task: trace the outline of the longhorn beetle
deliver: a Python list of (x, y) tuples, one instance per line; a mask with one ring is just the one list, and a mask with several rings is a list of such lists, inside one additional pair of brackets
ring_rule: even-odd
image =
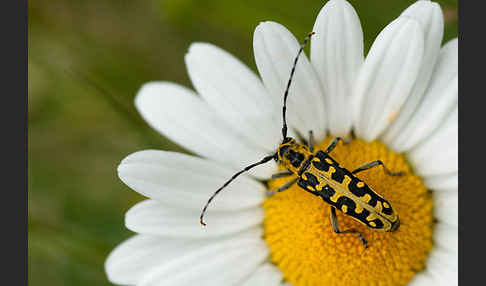
[(287, 171), (272, 175), (272, 178), (277, 178), (297, 175), (297, 177), (283, 185), (277, 190), (270, 192), (269, 195), (287, 190), (296, 183), (304, 190), (321, 198), (330, 205), (330, 219), (333, 230), (337, 233), (356, 233), (366, 249), (368, 244), (364, 237), (356, 229), (339, 230), (336, 213), (336, 209), (360, 222), (368, 227), (377, 231), (388, 232), (396, 231), (399, 227), (400, 223), (398, 215), (394, 211), (391, 204), (373, 190), (364, 182), (354, 175), (360, 172), (381, 165), (385, 173), (392, 176), (401, 176), (404, 172), (391, 172), (379, 159), (360, 166), (351, 172), (341, 166), (329, 155), (341, 139), (337, 137), (332, 141), (325, 151), (314, 152), (312, 131), (309, 131), (309, 139), (306, 145), (298, 144), (295, 139), (287, 136), (286, 105), (289, 89), (299, 57), (308, 41), (315, 32), (311, 32), (305, 38), (295, 58), (285, 92), (282, 112), (283, 118), (283, 125), (282, 129), (283, 141), (274, 154), (265, 157), (258, 162), (250, 165), (235, 174), (226, 182), (211, 196), (201, 212), (200, 219), (201, 225), (205, 226), (203, 217), (209, 204), (217, 194), (241, 174), (259, 165), (266, 163), (273, 159)]

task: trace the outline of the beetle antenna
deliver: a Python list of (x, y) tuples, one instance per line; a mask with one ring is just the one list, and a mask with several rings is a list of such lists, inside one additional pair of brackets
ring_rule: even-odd
[(235, 174), (216, 191), (209, 199), (203, 209), (200, 216), (200, 224), (204, 226), (206, 225), (203, 220), (204, 215), (208, 206), (216, 195), (235, 179), (237, 177), (241, 174), (251, 169), (256, 166), (263, 164), (269, 161), (274, 158), (277, 155), (275, 154), (264, 157), (264, 158), (260, 161), (246, 167), (242, 170)]
[(290, 86), (295, 70), (298, 59), (310, 37), (316, 33), (314, 32), (310, 32), (306, 37), (301, 45), (294, 62), (287, 85), (286, 89), (284, 93), (284, 101), (282, 113), (283, 115), (283, 124), (282, 131), (283, 139), (287, 139), (287, 133), (286, 112), (286, 103)]

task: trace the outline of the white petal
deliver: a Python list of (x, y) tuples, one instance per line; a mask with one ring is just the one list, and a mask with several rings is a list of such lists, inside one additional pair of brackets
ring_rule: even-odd
[(213, 110), (239, 133), (244, 135), (248, 140), (270, 152), (274, 150), (281, 139), (280, 131), (281, 127), (280, 105), (275, 106), (260, 80), (252, 71), (229, 53), (213, 45), (206, 43), (194, 43), (190, 47), (185, 59), (187, 67), (191, 80), (199, 94), (203, 97)]
[(425, 271), (426, 272), (420, 272), (416, 274), (415, 275), (413, 278), (407, 285), (412, 286), (428, 286), (433, 285), (437, 282), (436, 281), (430, 274)]
[(422, 64), (416, 81), (412, 91), (385, 133), (383, 135), (383, 141), (394, 149), (394, 139), (408, 123), (422, 99), (425, 91), (428, 86), (439, 52), (443, 34), (444, 26), (444, 21), (442, 12), (440, 7), (436, 2), (422, 1), (417, 1), (403, 12), (400, 17), (409, 17), (418, 21), (421, 25), (424, 32), (424, 48)]
[(408, 153), (408, 158), (414, 167), (417, 174), (418, 174), (424, 177), (455, 173), (458, 169), (458, 106), (456, 105), (453, 111), (448, 116), (447, 120), (428, 138), (423, 142), (410, 150)]
[(316, 34), (311, 39), (311, 62), (319, 76), (326, 99), (326, 109), (328, 122), (330, 133), (335, 136), (345, 137), (349, 132), (352, 126), (353, 115), (350, 111), (349, 104), (351, 100), (352, 90), (353, 85), (363, 61), (363, 34), (360, 22), (358, 16), (353, 8), (347, 1), (341, 0), (331, 0), (324, 5), (316, 19), (313, 30)]
[(434, 285), (458, 285), (458, 261), (457, 253), (452, 252), (436, 247), (432, 249), (432, 250), (427, 260), (426, 266), (426, 270), (435, 280)]
[(435, 215), (440, 222), (450, 225), (457, 228), (458, 226), (458, 197), (457, 192), (433, 192), (434, 204), (434, 209)]
[(417, 20), (401, 17), (391, 23), (378, 35), (369, 52), (357, 78), (353, 99), (355, 119), (355, 128), (357, 136), (366, 140), (371, 141), (378, 137), (387, 126), (394, 115), (398, 112), (408, 96), (416, 80), (421, 66), (424, 47), (424, 41), (422, 29)]
[[(273, 97), (277, 105), (281, 106), (283, 101), (283, 97), (294, 61), (299, 49), (299, 43), (291, 33), (283, 26), (274, 22), (264, 22), (259, 24), (255, 30), (253, 43), (256, 63), (257, 66), (266, 88)], [(288, 117), (287, 121), (290, 127), (295, 128), (305, 137), (309, 130), (313, 130), (316, 140), (321, 140), (325, 137), (326, 127), (325, 105), (324, 99), (317, 74), (305, 55), (302, 53), (297, 64), (293, 80), (289, 92), (287, 105)]]
[(394, 150), (398, 152), (405, 152), (418, 144), (435, 131), (454, 109), (458, 103), (458, 77), (456, 77), (450, 81), (448, 85), (440, 88), (430, 90), (430, 93), (427, 94), (424, 100), (410, 120), (407, 126), (401, 131), (403, 131), (390, 146)]
[(437, 245), (443, 249), (457, 253), (458, 253), (458, 228), (444, 223), (437, 223), (434, 228), (434, 240), (437, 244)]
[[(122, 161), (118, 168), (118, 173), (121, 180), (130, 187), (143, 195), (161, 202), (169, 206), (187, 209), (200, 210), (212, 194), (235, 173), (230, 169), (224, 167), (220, 164), (196, 157), (175, 152), (152, 150), (146, 150), (131, 154)], [(214, 200), (209, 210), (239, 210), (257, 206), (265, 199), (264, 186), (260, 183), (243, 174), (235, 180), (223, 191)]]
[[(151, 82), (143, 85), (137, 95), (135, 102), (139, 111), (148, 123), (155, 129), (182, 146), (205, 157), (218, 161), (227, 163), (238, 169), (259, 161), (268, 154), (265, 150), (253, 145), (234, 132), (230, 126), (223, 120), (215, 115), (213, 110), (202, 100), (187, 88), (169, 82)], [(276, 167), (270, 163), (253, 169), (251, 173), (263, 177), (268, 177)]]
[(458, 258), (458, 253), (454, 251), (450, 251), (447, 249), (437, 246), (432, 249), (427, 261), (427, 265), (426, 266), (431, 274), (439, 274), (443, 271), (446, 277), (448, 275), (446, 273), (454, 275), (455, 273), (457, 276)]
[(442, 49), (427, 91), (422, 101), (413, 115), (397, 136), (389, 143), (391, 148), (398, 152), (402, 152), (407, 151), (433, 133), (447, 117), (458, 103), (458, 51), (457, 38), (447, 43)]
[(270, 263), (265, 263), (258, 267), (258, 269), (250, 276), (251, 277), (242, 284), (242, 286), (269, 286), (280, 285), (283, 278), (281, 271), (277, 267)]
[(113, 283), (126, 285), (129, 284), (137, 284), (142, 278), (147, 273), (152, 269), (165, 263), (169, 262), (173, 259), (204, 246), (209, 242), (199, 241), (189, 241), (182, 239), (164, 239), (159, 237), (147, 235), (135, 235), (119, 245), (110, 253), (105, 263), (105, 270), (109, 280)]
[(226, 241), (221, 241), (191, 252), (174, 260), (170, 263), (154, 269), (146, 275), (139, 285), (144, 286), (166, 285), (170, 286), (193, 285), (233, 285), (246, 279), (268, 256), (268, 249), (264, 241), (259, 237), (252, 238), (244, 237), (235, 237)]
[(431, 85), (429, 88), (429, 90), (434, 87), (443, 87), (445, 86), (458, 75), (458, 39), (456, 38), (449, 41), (444, 45), (440, 51), (439, 57), (436, 64), (431, 80)]
[(426, 186), (430, 189), (434, 191), (456, 191), (458, 188), (458, 174), (459, 173), (455, 172), (454, 173), (442, 175), (433, 176), (429, 176), (424, 179), (424, 182)]
[(248, 229), (261, 223), (264, 216), (263, 209), (259, 207), (241, 211), (231, 212), (214, 212), (211, 207), (207, 212), (205, 216), (206, 227), (202, 227), (199, 223), (199, 218), (201, 210), (191, 210), (169, 207), (153, 200), (145, 200), (132, 207), (125, 215), (125, 223), (127, 228), (135, 232), (178, 238), (209, 238), (232, 234)]

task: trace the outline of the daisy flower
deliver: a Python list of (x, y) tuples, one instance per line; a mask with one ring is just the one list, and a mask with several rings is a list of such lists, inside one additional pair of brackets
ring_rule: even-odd
[(312, 31), (316, 33), (311, 40), (310, 60), (302, 53), (297, 66), (287, 102), (289, 135), (299, 138), (313, 130), (316, 150), (324, 150), (335, 135), (352, 139), (348, 144), (339, 143), (330, 155), (349, 171), (372, 160), (382, 160), (390, 170), (406, 172), (405, 176), (389, 177), (380, 166), (356, 175), (391, 203), (400, 217), (401, 227), (395, 232), (377, 232), (363, 225), (341, 212), (337, 214), (341, 229), (357, 229), (368, 241), (370, 247), (365, 249), (354, 233), (338, 234), (333, 231), (329, 218), (329, 204), (295, 185), (283, 192), (266, 197), (267, 190), (275, 190), (294, 177), (268, 179), (280, 169), (273, 160), (238, 177), (210, 205), (206, 217), (207, 227), (202, 228), (198, 222), (201, 209), (213, 192), (238, 171), (275, 152), (281, 140), (283, 93), (300, 44), (283, 25), (272, 22), (260, 23), (255, 30), (253, 44), (256, 63), (261, 79), (232, 55), (211, 44), (193, 43), (184, 59), (195, 91), (170, 82), (151, 82), (142, 86), (135, 100), (136, 107), (150, 126), (198, 156), (158, 150), (146, 150), (134, 153), (125, 158), (118, 167), (118, 175), (125, 184), (148, 198), (132, 207), (125, 215), (126, 228), (138, 233), (115, 248), (106, 260), (106, 274), (112, 283), (124, 285), (379, 285), (456, 285), (458, 265), (458, 165), (458, 89), (457, 38), (441, 46), (444, 24), (441, 8), (435, 2), (421, 1), (414, 3), (380, 32), (365, 58), (363, 50), (363, 35), (359, 18), (351, 5), (343, 0), (330, 0), (320, 11)]

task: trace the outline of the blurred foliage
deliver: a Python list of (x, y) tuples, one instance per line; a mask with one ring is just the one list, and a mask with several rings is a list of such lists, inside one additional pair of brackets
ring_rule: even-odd
[[(31, 285), (107, 285), (103, 264), (108, 252), (132, 234), (124, 228), (123, 213), (142, 197), (125, 186), (117, 177), (116, 168), (121, 159), (134, 151), (151, 148), (182, 151), (181, 148), (159, 135), (145, 124), (133, 106), (133, 99), (142, 83), (153, 80), (168, 80), (191, 86), (184, 65), (184, 56), (191, 42), (202, 41), (214, 43), (229, 51), (256, 70), (252, 50), (252, 33), (259, 22), (270, 20), (284, 24), (300, 39), (313, 28), (314, 19), (325, 1), (292, 1), (160, 0), (156, 1), (92, 0), (79, 1), (57, 0), (29, 0), (29, 107), (29, 166), (28, 170), (29, 188), (28, 252), (29, 281)], [(413, 1), (351, 0), (358, 13), (363, 26), (366, 50), (379, 31)], [(457, 0), (439, 1), (446, 17), (445, 41), (457, 36)]]

